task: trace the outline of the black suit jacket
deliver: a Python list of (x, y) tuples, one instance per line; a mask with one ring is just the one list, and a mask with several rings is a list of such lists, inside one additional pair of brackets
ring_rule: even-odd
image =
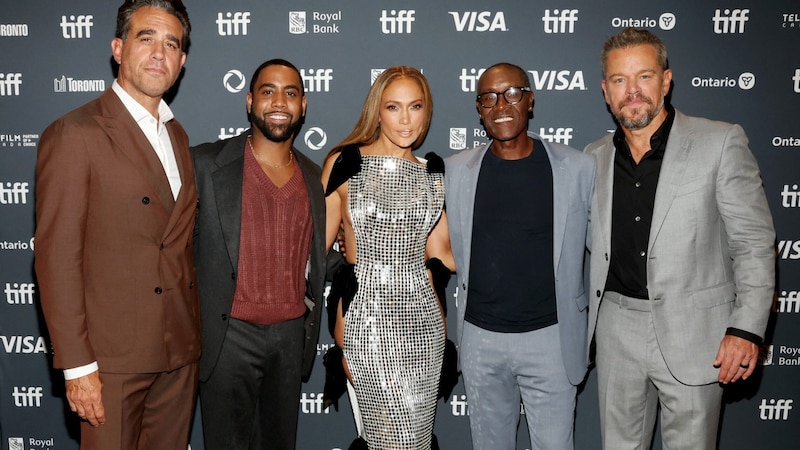
[[(249, 133), (245, 132), (239, 136), (193, 147), (191, 151), (195, 169), (199, 199), (195, 243), (195, 257), (199, 287), (202, 323), (202, 341), (203, 349), (200, 361), (200, 381), (208, 380), (216, 365), (226, 332), (236, 284), (241, 225), (242, 189), (245, 144)], [(323, 301), (326, 262), (325, 239), (325, 206), (320, 167), (294, 148), (294, 154), (302, 172), (309, 195), (313, 225), (309, 271), (307, 275), (306, 302), (310, 308), (305, 317), (305, 340), (303, 364), (303, 378), (308, 379), (315, 358)]]

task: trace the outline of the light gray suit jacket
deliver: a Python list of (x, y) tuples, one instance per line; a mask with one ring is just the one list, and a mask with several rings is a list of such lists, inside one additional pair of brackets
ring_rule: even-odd
[[(532, 132), (528, 132), (528, 136), (542, 141), (551, 165), (553, 177), (553, 219), (554, 239), (553, 258), (559, 328), (563, 361), (570, 382), (575, 386), (584, 379), (587, 367), (586, 325), (588, 300), (584, 284), (584, 258), (589, 227), (590, 207), (595, 171), (594, 159), (565, 145), (548, 143)], [(445, 177), (447, 214), (452, 247), (457, 267), (458, 288), (457, 301), (457, 345), (461, 343), (469, 282), (475, 195), (482, 160), (491, 143), (447, 157)]]
[[(719, 371), (712, 366), (727, 328), (732, 327), (763, 337), (768, 319), (774, 288), (775, 234), (758, 167), (742, 128), (736, 125), (687, 116), (676, 110), (658, 181), (647, 253), (647, 284), (656, 336), (669, 370), (683, 384), (698, 385), (716, 382)], [(587, 153), (597, 157), (597, 177), (592, 209), (592, 224), (590, 286), (589, 343), (594, 335), (598, 310), (607, 280), (611, 251), (611, 240), (614, 154), (613, 133), (585, 147)]]

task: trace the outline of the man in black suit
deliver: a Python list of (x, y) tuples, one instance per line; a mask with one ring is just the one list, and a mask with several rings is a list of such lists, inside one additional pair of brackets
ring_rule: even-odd
[(276, 59), (264, 63), (254, 72), (247, 97), (247, 109), (252, 129), (240, 136), (192, 148), (200, 202), (197, 220), (196, 259), (202, 316), (202, 337), (203, 351), (200, 363), (200, 394), (206, 448), (267, 449), (295, 449), (301, 379), (308, 377), (314, 358), (319, 329), (325, 271), (325, 207), (319, 167), (293, 147), (293, 140), (301, 126), (306, 108), (302, 79), (296, 67), (287, 61)]

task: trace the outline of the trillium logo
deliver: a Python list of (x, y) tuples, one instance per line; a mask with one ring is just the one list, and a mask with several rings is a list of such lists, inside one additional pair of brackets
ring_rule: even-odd
[(244, 87), (245, 83), (245, 78), (243, 74), (238, 70), (233, 69), (228, 71), (225, 75), (223, 79), (223, 83), (225, 87), (229, 92), (233, 93), (237, 93), (241, 91)]

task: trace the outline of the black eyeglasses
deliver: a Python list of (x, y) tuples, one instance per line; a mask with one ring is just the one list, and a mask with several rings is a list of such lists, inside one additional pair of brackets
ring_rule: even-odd
[(485, 92), (477, 95), (476, 101), (484, 108), (493, 108), (497, 103), (500, 94), (503, 96), (505, 100), (509, 105), (513, 105), (521, 101), (524, 95), (524, 92), (531, 92), (531, 88), (523, 86), (521, 87), (514, 87), (512, 86), (502, 92)]

